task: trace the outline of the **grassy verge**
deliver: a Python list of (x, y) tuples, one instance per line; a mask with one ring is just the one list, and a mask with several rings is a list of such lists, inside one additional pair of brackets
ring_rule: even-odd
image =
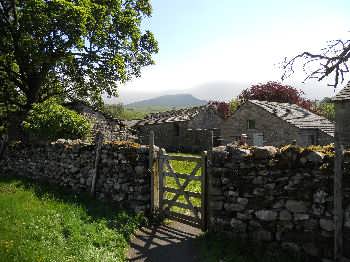
[(20, 262), (31, 261), (56, 261), (60, 262), (67, 261), (125, 261), (125, 255), (129, 237), (143, 219), (141, 216), (135, 216), (122, 212), (118, 212), (111, 206), (92, 199), (87, 196), (79, 196), (64, 192), (57, 188), (34, 184), (29, 181), (10, 178), (0, 177), (0, 262), (16, 261)]

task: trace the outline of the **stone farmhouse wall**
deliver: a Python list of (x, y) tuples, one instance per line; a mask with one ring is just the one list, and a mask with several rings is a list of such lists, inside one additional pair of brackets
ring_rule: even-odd
[[(254, 145), (253, 137), (255, 133), (263, 133), (264, 139), (264, 145), (270, 145), (279, 146), (289, 144), (291, 144), (293, 140), (296, 140), (297, 144), (301, 146), (306, 146), (312, 144), (310, 137), (314, 135), (316, 144), (325, 145), (333, 142), (333, 138), (330, 136), (316, 129), (300, 129), (277, 117), (252, 103), (245, 103), (229, 118), (221, 123), (221, 135), (223, 138), (223, 144), (231, 143), (239, 138), (241, 134), (248, 134), (248, 145)], [(255, 120), (255, 129), (248, 129), (247, 120)]]
[(220, 138), (220, 130), (217, 129), (223, 120), (219, 115), (211, 110), (201, 111), (194, 119), (186, 121), (167, 122), (156, 124), (147, 124), (143, 126), (139, 126), (138, 131), (141, 144), (148, 144), (150, 131), (154, 131), (155, 137), (155, 144), (160, 147), (164, 148), (168, 151), (195, 152), (206, 150), (208, 150), (210, 143), (210, 131), (215, 129), (215, 136)]
[[(326, 258), (331, 258), (333, 254), (333, 237), (334, 233), (333, 212), (333, 158), (313, 151), (299, 153), (291, 148), (281, 153), (273, 147), (262, 147), (251, 150), (228, 146), (214, 148), (209, 158), (208, 169), (208, 215), (209, 230), (226, 233), (235, 237), (273, 243), (277, 243), (283, 247), (303, 252), (314, 257), (318, 257), (317, 261)], [(346, 256), (350, 258), (350, 165), (348, 160), (345, 165), (344, 188), (345, 219), (344, 224), (344, 251)]]
[(350, 109), (350, 102), (349, 100), (345, 100), (343, 101), (336, 101), (335, 103), (336, 117), (335, 121), (336, 123), (336, 128), (342, 143), (345, 147), (350, 148), (350, 119), (349, 115)]
[(187, 128), (192, 129), (211, 129), (218, 128), (223, 121), (224, 121), (222, 117), (220, 117), (218, 113), (212, 109), (208, 109), (199, 113), (196, 117), (188, 121)]
[(105, 141), (111, 141), (116, 140), (120, 141), (129, 140), (137, 140), (137, 139), (121, 120), (113, 118), (107, 114), (93, 108), (80, 102), (72, 103), (67, 103), (65, 106), (83, 115), (87, 118), (92, 122), (92, 137), (95, 137), (98, 132), (101, 132), (104, 136)]
[[(35, 180), (43, 180), (47, 182), (72, 189), (72, 191), (83, 191), (90, 192), (94, 170), (95, 156), (95, 146), (74, 141), (58, 140), (57, 142), (46, 145), (31, 145), (17, 144), (9, 147), (4, 158), (0, 163), (1, 168), (0, 174), (14, 174), (20, 176), (28, 177)], [(150, 174), (148, 170), (148, 150), (145, 146), (137, 147), (126, 144), (115, 144), (109, 143), (102, 146), (95, 191), (98, 199), (109, 201), (131, 210), (148, 212), (150, 207)]]
[(143, 127), (143, 136), (140, 136), (141, 143), (145, 144), (149, 144), (149, 137), (150, 131), (154, 131), (155, 137), (155, 144), (160, 147), (165, 149), (170, 152), (198, 152), (206, 150), (210, 147), (210, 130), (206, 129), (185, 129), (187, 123), (179, 122), (175, 124), (180, 126), (178, 135), (174, 134), (178, 131), (173, 130), (179, 127), (174, 127), (175, 123), (165, 123), (161, 125), (148, 125)]

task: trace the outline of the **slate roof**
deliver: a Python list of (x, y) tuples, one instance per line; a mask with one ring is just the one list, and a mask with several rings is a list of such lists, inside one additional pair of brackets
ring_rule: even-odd
[(339, 101), (350, 100), (350, 81), (345, 87), (345, 88), (340, 91), (333, 99), (332, 97), (332, 101)]
[(252, 103), (273, 114), (279, 118), (291, 124), (292, 125), (302, 129), (318, 129), (329, 135), (334, 137), (335, 126), (334, 123), (323, 117), (313, 113), (299, 106), (294, 104), (273, 102), (253, 100), (249, 100), (248, 102)]
[(148, 115), (143, 119), (136, 123), (135, 125), (139, 126), (157, 124), (165, 123), (178, 122), (188, 121), (195, 118), (200, 112), (208, 110), (212, 106), (205, 105), (201, 106), (194, 107), (181, 109), (162, 112), (152, 113)]

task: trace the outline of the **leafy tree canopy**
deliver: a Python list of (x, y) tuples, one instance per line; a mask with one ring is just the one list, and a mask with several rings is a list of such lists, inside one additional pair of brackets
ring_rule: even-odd
[(234, 111), (230, 110), (234, 108), (232, 108), (232, 104), (230, 103), (225, 102), (221, 101), (210, 101), (209, 100), (208, 105), (216, 109), (219, 114), (224, 118), (226, 118), (230, 116)]
[(144, 18), (151, 15), (151, 6), (149, 0), (0, 0), (0, 106), (10, 107), (21, 111), (25, 114), (31, 109), (33, 104), (44, 101), (51, 97), (58, 97), (71, 100), (78, 99), (97, 104), (102, 104), (101, 94), (117, 95), (117, 85), (128, 80), (134, 76), (140, 76), (141, 67), (153, 64), (152, 55), (158, 51), (157, 43), (152, 33), (141, 29), (141, 23)]
[(316, 113), (323, 116), (332, 121), (335, 121), (335, 107), (334, 103), (331, 102), (331, 98), (327, 97), (325, 97), (317, 104), (316, 109)]
[(54, 99), (49, 99), (42, 103), (34, 104), (32, 109), (24, 122), (24, 129), (34, 138), (54, 140), (61, 138), (70, 139), (77, 139), (84, 138), (91, 133), (91, 123), (83, 116), (58, 104)]
[(288, 85), (284, 85), (277, 82), (271, 81), (264, 84), (260, 84), (254, 85), (249, 88), (242, 91), (238, 98), (241, 100), (255, 100), (276, 102), (296, 104), (310, 110), (312, 106), (312, 102), (308, 100), (303, 97), (304, 93), (303, 91)]

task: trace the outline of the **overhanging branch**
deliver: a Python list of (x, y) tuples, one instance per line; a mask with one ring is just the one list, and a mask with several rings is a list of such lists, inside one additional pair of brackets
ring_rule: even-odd
[[(282, 77), (282, 81), (294, 74), (296, 65), (298, 62), (302, 62), (302, 68), (306, 76), (304, 80), (305, 81), (309, 79), (316, 79), (319, 81), (323, 80), (328, 77), (332, 74), (334, 74), (334, 78), (332, 84), (328, 84), (331, 86), (336, 87), (345, 80), (345, 74), (349, 73), (350, 46), (350, 40), (342, 41), (344, 40), (334, 40), (329, 42), (328, 46), (322, 49), (320, 54), (315, 54), (308, 52), (304, 52), (290, 59), (286, 58), (284, 60), (281, 64), (281, 67), (283, 71)], [(309, 67), (313, 67), (312, 69), (308, 69)]]

